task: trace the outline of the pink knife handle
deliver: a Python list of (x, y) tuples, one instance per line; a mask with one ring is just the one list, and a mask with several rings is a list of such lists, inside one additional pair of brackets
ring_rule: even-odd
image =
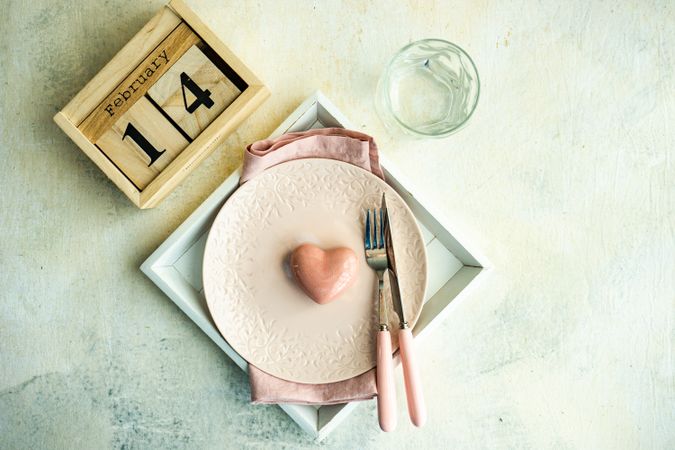
[(381, 429), (386, 432), (392, 431), (396, 428), (397, 422), (395, 389), (392, 356), (391, 339), (389, 331), (385, 330), (377, 332), (377, 368), (376, 373), (378, 394), (377, 399), (379, 424)]
[(424, 425), (427, 417), (425, 404), (419, 372), (415, 357), (413, 337), (410, 329), (400, 329), (398, 335), (401, 360), (403, 369), (408, 409), (410, 419), (415, 426), (420, 427)]

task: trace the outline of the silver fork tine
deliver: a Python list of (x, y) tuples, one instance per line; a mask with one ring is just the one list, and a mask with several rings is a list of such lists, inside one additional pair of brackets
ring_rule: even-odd
[(369, 209), (365, 209), (366, 215), (366, 221), (365, 225), (364, 242), (365, 249), (368, 250), (372, 249), (371, 242), (371, 230), (370, 217), (370, 213)]
[(372, 216), (372, 211), (370, 208), (367, 210), (370, 223), (369, 236), (369, 240), (371, 245), (371, 249), (375, 249), (376, 247), (375, 243), (373, 240), (373, 227), (375, 226), (374, 219)]
[(373, 213), (373, 223), (372, 236), (369, 238), (371, 239), (373, 244), (373, 248), (377, 248), (377, 218), (375, 215), (375, 211), (374, 209), (370, 211)]
[(372, 243), (373, 245), (372, 248), (374, 249), (378, 248), (377, 237), (377, 221), (376, 210), (374, 209), (372, 210), (373, 218)]

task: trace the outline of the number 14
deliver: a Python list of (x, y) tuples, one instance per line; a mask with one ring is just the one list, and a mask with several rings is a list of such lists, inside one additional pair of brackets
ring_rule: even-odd
[[(203, 90), (183, 71), (180, 76), (182, 96), (185, 108), (188, 113), (192, 114), (202, 105), (209, 109), (214, 105), (209, 89)], [(150, 159), (149, 167), (167, 150), (164, 149), (160, 151), (155, 148), (132, 123), (128, 123), (123, 136), (124, 140), (127, 136), (135, 142), (138, 146)], [(186, 95), (186, 88), (195, 96), (195, 100), (188, 105)]]

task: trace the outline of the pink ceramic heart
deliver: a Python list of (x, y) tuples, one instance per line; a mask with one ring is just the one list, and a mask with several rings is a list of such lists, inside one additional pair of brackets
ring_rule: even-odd
[(353, 250), (343, 247), (324, 250), (312, 244), (305, 244), (299, 246), (292, 253), (290, 259), (291, 270), (302, 289), (312, 300), (321, 305), (329, 303), (337, 297), (354, 282), (357, 269), (357, 259)]

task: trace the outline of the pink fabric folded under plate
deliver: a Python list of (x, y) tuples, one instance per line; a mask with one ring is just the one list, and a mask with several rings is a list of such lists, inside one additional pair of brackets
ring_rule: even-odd
[[(326, 128), (286, 134), (274, 139), (258, 141), (248, 146), (245, 153), (240, 185), (271, 167), (290, 160), (308, 158), (327, 158), (347, 162), (369, 171), (384, 180), (384, 174), (379, 163), (378, 150), (373, 138), (360, 132), (338, 128)], [(374, 368), (358, 376), (339, 382), (320, 384), (307, 384), (288, 381), (269, 374), (250, 364), (248, 368), (252, 404), (284, 403), (324, 405), (371, 399), (377, 394)]]
[(376, 394), (375, 369), (370, 370), (358, 376), (339, 382), (320, 384), (308, 384), (286, 381), (266, 373), (254, 366), (249, 364), (249, 379), (251, 391), (251, 403), (256, 404), (285, 403), (315, 405), (324, 405), (344, 403), (355, 401), (372, 399)]
[(378, 150), (373, 138), (368, 135), (356, 131), (337, 128), (326, 128), (286, 134), (275, 139), (271, 139), (258, 141), (248, 146), (244, 155), (243, 170), (240, 179), (240, 185), (272, 166), (288, 161), (306, 158), (325, 158), (338, 160), (350, 163), (369, 171), (384, 180), (384, 175), (379, 163)]

